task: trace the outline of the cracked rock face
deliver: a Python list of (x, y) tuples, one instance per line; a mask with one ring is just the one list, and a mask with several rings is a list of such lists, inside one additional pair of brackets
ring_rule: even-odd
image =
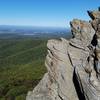
[(59, 40), (52, 39), (48, 41), (47, 45), (48, 51), (45, 62), (45, 65), (48, 71), (40, 82), (35, 88), (33, 91), (28, 92), (26, 99), (27, 100), (100, 100), (100, 12), (99, 10), (97, 11), (88, 11), (89, 16), (91, 17), (91, 21), (89, 21), (89, 22), (76, 19), (70, 22), (72, 34), (73, 34), (73, 38), (72, 38), (69, 40), (62, 38)]

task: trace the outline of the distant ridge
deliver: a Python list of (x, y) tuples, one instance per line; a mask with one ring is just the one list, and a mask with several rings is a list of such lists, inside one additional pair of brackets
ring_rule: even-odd
[(70, 34), (70, 30), (68, 27), (68, 29), (60, 27), (42, 27), (32, 26), (34, 27), (30, 26), (21, 26), (7, 25), (0, 25), (0, 39), (3, 38), (3, 39), (7, 38), (5, 39), (10, 38), (14, 38), (18, 37), (16, 38), (25, 37), (32, 37), (37, 38), (35, 37), (42, 38), (40, 37), (44, 38), (45, 36), (45, 38), (56, 37), (54, 38), (59, 37), (70, 37), (68, 36), (72, 34)]

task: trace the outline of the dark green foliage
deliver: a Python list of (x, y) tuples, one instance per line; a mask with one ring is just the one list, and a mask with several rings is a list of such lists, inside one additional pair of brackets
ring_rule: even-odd
[(25, 39), (12, 39), (0, 40), (0, 100), (25, 100), (25, 97), (28, 91), (33, 89), (37, 84), (43, 76), (46, 71), (46, 69), (44, 65), (44, 62), (46, 54), (46, 44), (47, 40), (45, 39), (37, 39), (27, 38), (29, 39), (23, 38)]

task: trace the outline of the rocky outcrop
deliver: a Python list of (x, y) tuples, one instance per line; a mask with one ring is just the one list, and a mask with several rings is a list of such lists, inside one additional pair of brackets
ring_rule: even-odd
[(58, 40), (53, 39), (48, 41), (47, 45), (48, 49), (48, 53), (46, 58), (45, 65), (48, 71), (40, 82), (35, 88), (32, 92), (28, 92), (26, 99), (27, 100), (100, 100), (100, 12), (99, 10), (97, 11), (88, 11), (88, 13), (92, 20), (89, 21), (89, 22), (76, 19), (70, 22), (71, 28), (71, 29), (73, 36), (70, 40), (65, 40), (67, 39), (62, 38)]

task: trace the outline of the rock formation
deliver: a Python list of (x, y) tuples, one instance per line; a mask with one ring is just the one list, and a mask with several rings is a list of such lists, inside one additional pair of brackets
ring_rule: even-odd
[(48, 71), (40, 82), (35, 88), (32, 92), (28, 92), (26, 99), (27, 100), (100, 100), (100, 13), (100, 9), (97, 11), (88, 11), (88, 15), (92, 18), (91, 19), (89, 22), (76, 19), (70, 22), (71, 28), (71, 29), (73, 36), (70, 40), (65, 40), (67, 39), (62, 38), (59, 40), (49, 40), (47, 44), (48, 49), (48, 53), (46, 58), (45, 65), (46, 66)]

